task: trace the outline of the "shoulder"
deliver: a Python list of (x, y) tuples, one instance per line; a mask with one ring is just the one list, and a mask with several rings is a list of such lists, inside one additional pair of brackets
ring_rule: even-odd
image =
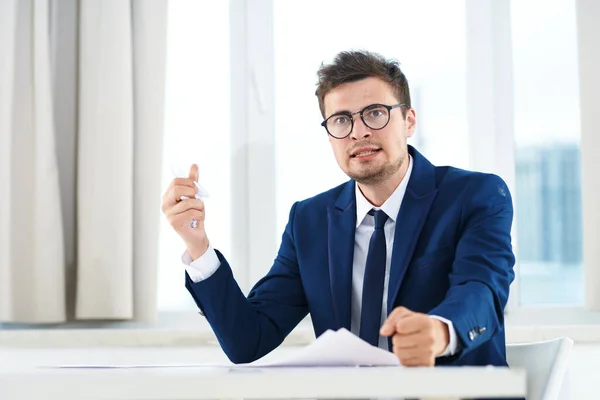
[(488, 202), (503, 203), (511, 201), (511, 193), (505, 181), (499, 176), (495, 174), (471, 171), (453, 167), (436, 167), (436, 178), (438, 190), (454, 192), (455, 196), (463, 195), (468, 200), (484, 199)]

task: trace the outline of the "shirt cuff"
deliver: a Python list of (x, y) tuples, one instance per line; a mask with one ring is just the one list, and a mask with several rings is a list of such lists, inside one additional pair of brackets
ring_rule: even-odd
[(220, 266), (220, 262), (214, 249), (209, 244), (209, 247), (205, 253), (194, 262), (186, 250), (182, 256), (182, 261), (186, 267), (186, 270), (191, 280), (195, 283), (205, 280), (212, 276)]
[(434, 318), (443, 322), (448, 326), (449, 336), (449, 343), (445, 350), (439, 357), (453, 356), (459, 351), (459, 347), (456, 330), (455, 330), (452, 322), (451, 321), (439, 316), (431, 315), (430, 318)]

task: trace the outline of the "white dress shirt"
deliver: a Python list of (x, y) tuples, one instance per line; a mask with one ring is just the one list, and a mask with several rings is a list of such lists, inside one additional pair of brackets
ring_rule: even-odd
[[(364, 196), (356, 184), (355, 186), (357, 218), (355, 237), (354, 253), (352, 275), (351, 318), (351, 331), (358, 336), (361, 318), (362, 292), (369, 242), (374, 229), (374, 217), (367, 213), (372, 209), (382, 209), (388, 216), (384, 229), (386, 240), (386, 266), (382, 307), (381, 312), (381, 326), (387, 317), (387, 303), (390, 269), (396, 221), (412, 170), (412, 158), (409, 154), (409, 167), (405, 176), (402, 181), (390, 197), (379, 207), (374, 207)], [(198, 282), (209, 278), (218, 268), (220, 263), (213, 248), (209, 247), (208, 251), (194, 262), (186, 251), (181, 259), (186, 266), (187, 272), (193, 282)], [(451, 321), (437, 316), (430, 316), (442, 321), (448, 325), (449, 331), (449, 343), (442, 356), (454, 355), (457, 350), (457, 337), (456, 332)], [(387, 337), (380, 336), (378, 347), (388, 350), (388, 342)]]

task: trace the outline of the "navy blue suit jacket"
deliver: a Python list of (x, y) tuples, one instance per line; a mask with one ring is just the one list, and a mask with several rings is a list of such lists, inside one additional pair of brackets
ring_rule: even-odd
[[(452, 321), (461, 345), (461, 351), (454, 356), (437, 358), (437, 365), (506, 365), (503, 311), (509, 294), (509, 286), (514, 277), (513, 267), (515, 260), (512, 250), (510, 233), (513, 216), (512, 200), (505, 182), (496, 175), (471, 172), (451, 167), (435, 167), (410, 145), (409, 151), (413, 158), (413, 169), (397, 219), (389, 279), (388, 312), (400, 305), (413, 311), (438, 315)], [(208, 279), (194, 284), (186, 275), (186, 286), (210, 324), (227, 356), (234, 363), (253, 362), (275, 349), (309, 312), (317, 337), (328, 329), (350, 328), (351, 314), (351, 286), (356, 218), (355, 181), (351, 181), (309, 199), (295, 203), (292, 207), (278, 254), (268, 274), (257, 283), (246, 298), (235, 281), (227, 260), (217, 251), (221, 264), (217, 271)]]

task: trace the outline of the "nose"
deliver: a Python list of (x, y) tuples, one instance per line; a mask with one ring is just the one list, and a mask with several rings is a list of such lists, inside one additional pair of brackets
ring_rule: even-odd
[(367, 126), (363, 122), (362, 118), (358, 117), (354, 119), (354, 124), (350, 138), (354, 140), (362, 140), (362, 139), (370, 137), (372, 134), (371, 129)]

